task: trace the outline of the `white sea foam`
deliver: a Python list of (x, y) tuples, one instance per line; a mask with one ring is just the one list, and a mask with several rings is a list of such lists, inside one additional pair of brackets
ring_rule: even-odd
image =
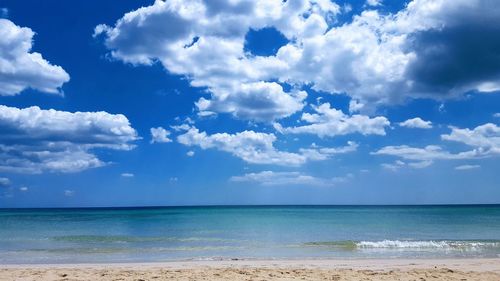
[(480, 241), (412, 241), (390, 240), (384, 240), (382, 241), (361, 241), (356, 243), (357, 248), (362, 249), (445, 249), (470, 250), (496, 247), (500, 247), (500, 242), (488, 241), (484, 242)]

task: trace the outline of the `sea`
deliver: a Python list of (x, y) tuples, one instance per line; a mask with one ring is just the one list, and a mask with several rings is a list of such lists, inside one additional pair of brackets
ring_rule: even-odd
[(152, 262), (193, 260), (280, 259), (358, 259), (383, 258), (464, 258), (500, 257), (500, 205), (440, 205), (436, 206), (228, 206), (182, 207), (108, 208), (60, 209), (0, 209), (0, 264), (100, 263), (123, 262)]

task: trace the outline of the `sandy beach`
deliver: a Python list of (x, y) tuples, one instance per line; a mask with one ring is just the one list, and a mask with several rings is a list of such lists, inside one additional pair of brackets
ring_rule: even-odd
[(83, 264), (35, 265), (0, 265), (0, 280), (10, 281), (19, 280), (103, 280), (107, 281), (116, 280), (263, 280), (461, 280), (479, 280), (484, 281), (491, 280), (500, 281), (500, 259), (481, 259), (374, 259), (342, 260), (266, 260), (210, 261), (186, 261), (157, 263)]

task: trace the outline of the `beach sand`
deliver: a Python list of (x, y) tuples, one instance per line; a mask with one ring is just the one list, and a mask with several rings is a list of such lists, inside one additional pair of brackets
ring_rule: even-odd
[(392, 259), (324, 260), (261, 260), (257, 261), (249, 260), (227, 261), (193, 261), (154, 263), (108, 264), (34, 265), (0, 265), (0, 280), (12, 281), (17, 280), (103, 280), (107, 281), (130, 280), (136, 281), (143, 280), (308, 280), (416, 280), (477, 280), (486, 281), (491, 280), (500, 281), (500, 259), (418, 259), (412, 260)]

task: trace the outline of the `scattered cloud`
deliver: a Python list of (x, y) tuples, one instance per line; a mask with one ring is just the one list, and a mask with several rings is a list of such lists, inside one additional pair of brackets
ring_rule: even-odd
[(130, 178), (131, 178), (135, 176), (133, 173), (123, 173), (122, 172), (121, 177)]
[(464, 170), (479, 169), (480, 167), (480, 165), (459, 165), (461, 166), (457, 166), (456, 165), (455, 170)]
[(479, 156), (485, 156), (500, 155), (500, 127), (496, 125), (491, 123), (486, 123), (488, 124), (481, 125), (471, 130), (466, 128), (462, 129), (455, 127), (450, 127), (452, 133), (440, 135), (443, 140), (459, 142), (475, 148)]
[(444, 103), (441, 103), (438, 108), (438, 111), (441, 112), (441, 113), (446, 112), (445, 106)]
[[(0, 96), (10, 96), (20, 94), (24, 89), (31, 88), (43, 92), (55, 94), (61, 94), (61, 88), (63, 84), (69, 81), (70, 77), (62, 67), (51, 64), (43, 58), (41, 54), (36, 52), (31, 52), (34, 33), (30, 28), (17, 26), (14, 23), (7, 19), (0, 18)], [(5, 13), (3, 8), (1, 14)]]
[(278, 150), (274, 145), (277, 137), (273, 134), (256, 132), (252, 131), (245, 131), (233, 134), (223, 133), (218, 133), (209, 135), (205, 132), (200, 132), (196, 127), (192, 127), (188, 130), (177, 137), (178, 142), (187, 146), (198, 146), (203, 149), (215, 149), (227, 152), (249, 163), (258, 164), (272, 164), (288, 166), (298, 166), (313, 160), (324, 160), (330, 158), (335, 154), (346, 153), (356, 150), (358, 144), (351, 142), (346, 147), (334, 148), (319, 148), (315, 147), (302, 149), (297, 153)]
[(353, 8), (351, 7), (353, 6), (348, 3), (344, 3), (342, 7), (342, 12), (346, 14), (347, 14), (351, 12)]
[(165, 143), (172, 142), (172, 140), (168, 137), (171, 133), (165, 129), (161, 127), (156, 127), (158, 128), (152, 128), (150, 129), (151, 135), (151, 139), (150, 143)]
[(314, 134), (320, 137), (331, 137), (356, 133), (359, 133), (363, 135), (369, 135), (373, 134), (378, 135), (385, 135), (385, 127), (389, 126), (390, 122), (384, 117), (380, 116), (372, 118), (364, 115), (346, 115), (340, 110), (331, 107), (329, 103), (325, 103), (318, 106), (311, 106), (316, 113), (303, 113), (301, 119), (303, 121), (310, 124), (294, 127), (283, 127), (279, 124), (275, 122), (275, 129), (279, 132), (287, 134)]
[(69, 197), (71, 197), (75, 195), (75, 191), (73, 190), (64, 190), (64, 196)]
[(430, 121), (425, 121), (420, 118), (421, 117), (416, 117), (416, 118), (405, 120), (407, 121), (401, 122), (400, 121), (399, 126), (404, 127), (411, 128), (430, 129), (432, 128), (432, 122)]
[[(454, 153), (444, 150), (441, 146), (433, 145), (429, 145), (423, 148), (411, 147), (406, 145), (394, 146), (386, 146), (370, 154), (377, 155), (389, 155), (398, 157), (403, 159), (410, 160), (419, 161), (427, 166), (436, 160), (449, 160), (472, 159), (491, 157), (500, 155), (500, 127), (490, 123), (479, 126), (473, 129), (450, 127), (452, 133), (440, 135), (442, 140), (451, 141), (462, 143), (470, 147), (470, 150)], [(384, 166), (390, 168), (392, 164), (387, 164)]]
[(495, 113), (494, 112), (493, 117), (500, 118), (500, 113)]
[(263, 186), (289, 186), (293, 185), (310, 186), (333, 186), (339, 183), (344, 182), (350, 178), (352, 178), (351, 174), (345, 177), (325, 178), (320, 178), (301, 173), (302, 172), (283, 172), (263, 171), (256, 173), (248, 173), (241, 176), (234, 176), (230, 178), (230, 181), (235, 182), (247, 182), (256, 183)]
[(384, 163), (380, 165), (387, 170), (396, 171), (402, 168), (408, 167), (410, 168), (421, 169), (425, 168), (429, 166), (433, 163), (431, 160), (426, 160), (410, 162), (406, 162), (399, 160), (397, 160), (392, 163)]
[(22, 109), (0, 105), (0, 129), (2, 133), (0, 137), (0, 171), (5, 172), (28, 173), (55, 172), (75, 172), (105, 165), (91, 150), (101, 148), (117, 150), (129, 150), (135, 147), (130, 143), (138, 139), (137, 132), (131, 127), (127, 118), (120, 114), (110, 114), (106, 112), (71, 112), (52, 110), (43, 110), (36, 106)]
[(26, 192), (30, 189), (26, 186), (23, 186), (18, 189), (22, 192)]
[(444, 160), (463, 159), (468, 159), (476, 157), (477, 153), (474, 151), (470, 151), (453, 154), (453, 153), (443, 150), (442, 147), (435, 145), (429, 145), (422, 148), (413, 147), (405, 145), (401, 145), (399, 146), (386, 146), (375, 152), (372, 152), (373, 155), (387, 155), (396, 156), (407, 160), (424, 161)]
[(9, 16), (9, 9), (7, 8), (0, 8), (0, 18), (8, 18)]
[(0, 178), (0, 187), (4, 187), (2, 188), (9, 187), (11, 184), (11, 182), (9, 178), (1, 177)]
[(307, 158), (311, 160), (325, 160), (330, 158), (334, 155), (339, 154), (343, 154), (352, 152), (356, 151), (359, 145), (355, 142), (351, 141), (348, 141), (346, 146), (338, 147), (319, 147), (314, 144), (309, 148), (299, 148), (299, 152)]
[(187, 156), (192, 157), (195, 155), (195, 152), (191, 150), (192, 151), (188, 151), (186, 154)]
[(382, 0), (366, 0), (366, 5), (371, 6), (373, 7), (382, 5)]

